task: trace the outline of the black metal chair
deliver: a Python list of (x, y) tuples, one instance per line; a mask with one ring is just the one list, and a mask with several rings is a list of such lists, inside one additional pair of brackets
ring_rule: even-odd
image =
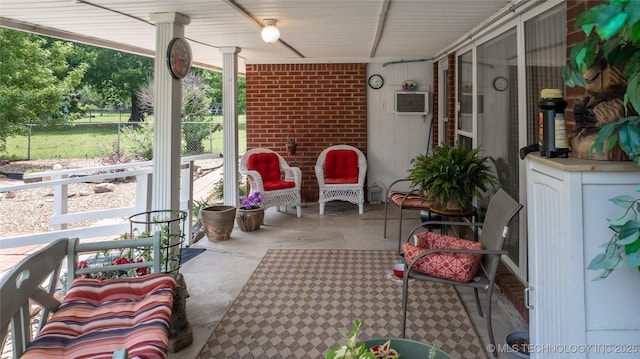
[[(495, 346), (495, 341), (493, 333), (491, 318), (491, 300), (498, 265), (502, 255), (508, 252), (504, 249), (509, 233), (510, 222), (523, 207), (503, 190), (499, 189), (492, 197), (488, 206), (484, 222), (480, 223), (437, 221), (427, 221), (413, 229), (407, 239), (407, 243), (414, 234), (433, 225), (464, 226), (482, 229), (477, 238), (484, 248), (480, 250), (443, 248), (426, 250), (416, 257), (409, 264), (405, 259), (405, 269), (403, 278), (402, 325), (402, 338), (406, 333), (409, 278), (416, 279), (413, 285), (417, 285), (417, 281), (429, 281), (473, 288), (477, 307), (480, 315), (482, 316), (482, 310), (478, 294), (478, 289), (487, 290), (487, 330), (491, 344)], [(425, 257), (435, 253), (457, 253), (482, 254), (482, 260), (480, 264), (480, 268), (475, 276), (470, 282), (464, 283), (452, 280), (431, 276), (413, 269), (416, 264)], [(494, 357), (497, 357), (497, 352), (493, 352)], [(439, 237), (447, 235), (438, 233)]]
[(389, 187), (386, 193), (384, 227), (384, 238), (387, 238), (388, 207), (389, 203), (399, 207), (400, 215), (399, 224), (398, 241), (401, 242), (402, 231), (403, 213), (404, 210), (422, 210), (430, 212), (431, 200), (426, 199), (423, 195), (415, 191), (405, 191), (394, 189), (398, 185), (404, 182), (410, 182), (410, 180), (405, 178), (394, 181)]

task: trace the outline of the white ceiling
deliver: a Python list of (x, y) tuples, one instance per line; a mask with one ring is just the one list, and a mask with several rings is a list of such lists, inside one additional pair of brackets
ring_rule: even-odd
[[(150, 18), (151, 13), (178, 12), (190, 17), (191, 23), (185, 27), (185, 36), (191, 43), (195, 66), (222, 69), (222, 54), (217, 48), (231, 46), (240, 48), (238, 69), (244, 73), (245, 64), (259, 63), (348, 62), (378, 63), (429, 59), (497, 13), (520, 1), (498, 0), (87, 0), (0, 0), (0, 26), (151, 56), (155, 49), (155, 27)], [(281, 33), (280, 42), (273, 44), (264, 43), (260, 36), (261, 23), (268, 18), (275, 18)], [(376, 34), (379, 34), (379, 42), (376, 47)]]

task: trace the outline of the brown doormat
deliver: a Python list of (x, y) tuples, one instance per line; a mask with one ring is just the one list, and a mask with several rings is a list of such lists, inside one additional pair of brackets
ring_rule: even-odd
[[(383, 337), (401, 337), (401, 306), (402, 282), (392, 275), (392, 265), (399, 261), (396, 251), (366, 250), (272, 250), (268, 251), (199, 354), (197, 358), (323, 358), (329, 349), (344, 343), (343, 329), (351, 330), (353, 319), (360, 317), (363, 321), (358, 338), (362, 340)], [(455, 289), (451, 286), (436, 283), (414, 282), (410, 287), (407, 338), (432, 344), (456, 358), (488, 358)]]

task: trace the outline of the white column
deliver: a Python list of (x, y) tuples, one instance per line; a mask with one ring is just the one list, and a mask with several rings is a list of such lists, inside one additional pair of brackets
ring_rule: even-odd
[(154, 130), (153, 153), (152, 206), (152, 210), (179, 210), (180, 180), (181, 108), (181, 81), (173, 78), (167, 66), (167, 49), (169, 43), (174, 37), (184, 37), (184, 25), (190, 24), (190, 18), (178, 13), (156, 13), (150, 15), (151, 20), (156, 23), (156, 52), (154, 70)]
[(219, 49), (223, 54), (223, 75), (222, 79), (223, 99), (223, 164), (224, 168), (223, 179), (223, 186), (224, 204), (236, 206), (238, 203), (238, 183), (239, 179), (238, 164), (238, 137), (237, 84), (237, 55), (241, 50), (236, 47), (223, 47)]

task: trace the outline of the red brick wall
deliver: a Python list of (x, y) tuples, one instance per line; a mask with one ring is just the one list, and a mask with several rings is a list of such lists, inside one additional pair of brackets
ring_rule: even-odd
[[(290, 165), (300, 167), (303, 175), (302, 194), (303, 202), (316, 202), (318, 198), (318, 188), (314, 170), (317, 157), (324, 148), (337, 144), (347, 144), (357, 147), (366, 155), (367, 141), (366, 64), (248, 64), (246, 68), (246, 93), (247, 149), (262, 147), (271, 149), (281, 154)], [(289, 137), (294, 137), (297, 143), (296, 155), (287, 155), (286, 144)], [(289, 135), (291, 128), (294, 134)]]

